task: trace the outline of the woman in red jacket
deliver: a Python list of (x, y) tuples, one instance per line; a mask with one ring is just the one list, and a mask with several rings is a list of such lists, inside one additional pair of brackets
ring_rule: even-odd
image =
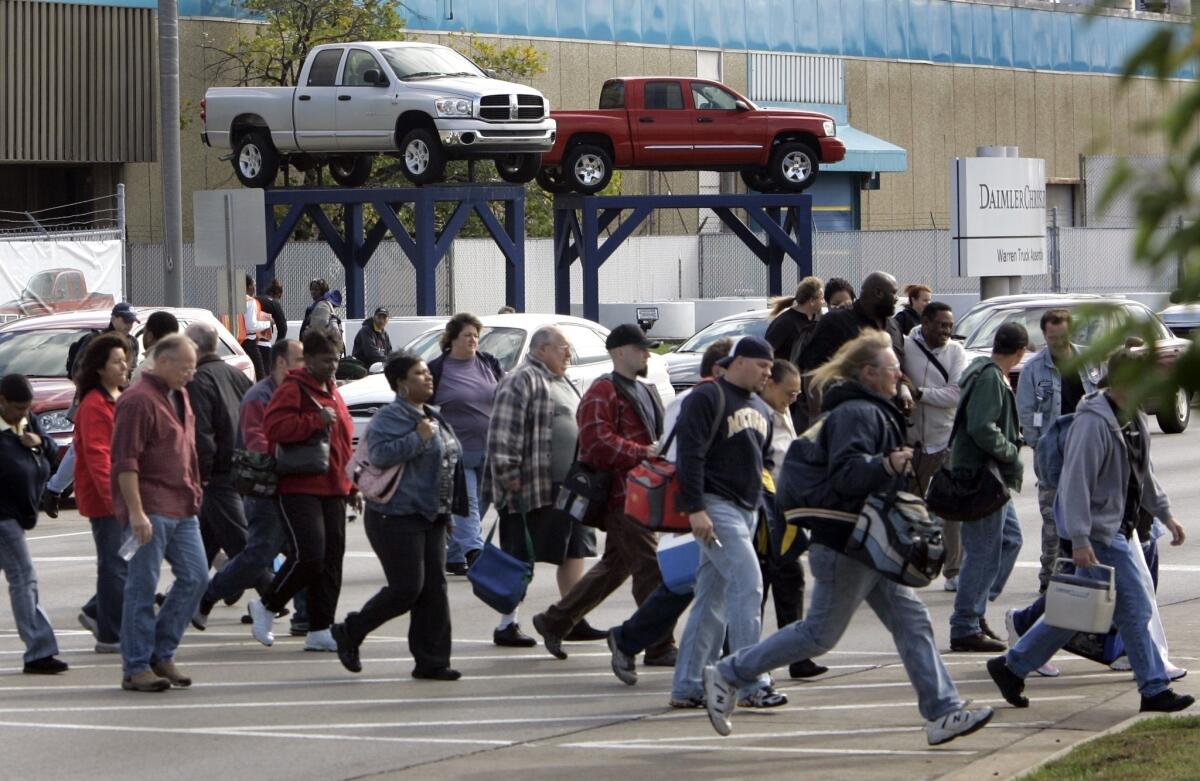
[(306, 639), (305, 650), (336, 652), (336, 645), (330, 632), (341, 587), (343, 554), (345, 547), (346, 504), (353, 491), (345, 469), (352, 456), (352, 420), (333, 380), (341, 350), (320, 331), (311, 331), (303, 338), (304, 366), (291, 371), (273, 394), (264, 416), (264, 431), (272, 453), (278, 445), (302, 444), (321, 431), (328, 431), (330, 450), (328, 469), (322, 474), (280, 476), (277, 491), (280, 513), (293, 548), (262, 600), (249, 602), (253, 636), (267, 647), (273, 644), (272, 624), (275, 616), (301, 589), (307, 589), (310, 628)]
[(119, 636), (127, 562), (118, 555), (126, 532), (115, 516), (111, 485), (111, 441), (114, 427), (115, 403), (128, 376), (128, 368), (134, 357), (128, 354), (128, 340), (116, 334), (103, 334), (93, 339), (86, 347), (76, 374), (77, 393), (81, 401), (75, 420), (74, 445), (76, 456), (74, 475), (77, 505), (81, 514), (90, 520), (97, 556), (97, 575), (96, 594), (82, 610), (78, 620), (96, 636), (96, 653), (119, 653)]

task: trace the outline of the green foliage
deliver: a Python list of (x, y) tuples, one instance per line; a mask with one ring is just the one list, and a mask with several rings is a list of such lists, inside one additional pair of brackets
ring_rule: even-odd
[[(1177, 268), (1179, 282), (1171, 295), (1172, 303), (1200, 303), (1200, 194), (1192, 183), (1200, 179), (1200, 81), (1183, 82), (1179, 98), (1160, 116), (1151, 118), (1138, 132), (1161, 135), (1167, 151), (1167, 162), (1152, 170), (1138, 170), (1124, 161), (1117, 167), (1101, 194), (1101, 213), (1119, 197), (1130, 197), (1136, 220), (1134, 249), (1136, 261), (1156, 270)], [(1130, 337), (1142, 338), (1146, 346), (1137, 350), (1141, 365), (1112, 381), (1129, 389), (1138, 400), (1167, 395), (1182, 385), (1193, 392), (1200, 390), (1200, 352), (1195, 342), (1174, 366), (1164, 366), (1156, 359), (1156, 330), (1146, 324), (1129, 323), (1090, 346), (1081, 360), (1097, 364)], [(1168, 25), (1149, 37), (1125, 64), (1118, 89), (1127, 90), (1134, 79), (1149, 77), (1163, 84), (1187, 64), (1200, 65), (1200, 19), (1187, 28)]]
[(233, 0), (236, 7), (263, 21), (263, 25), (243, 26), (230, 48), (215, 45), (207, 34), (204, 48), (215, 53), (218, 59), (209, 67), (218, 82), (240, 85), (295, 85), (308, 52), (316, 46), (338, 42), (404, 39), (405, 20), (399, 13), (405, 5), (386, 0)]

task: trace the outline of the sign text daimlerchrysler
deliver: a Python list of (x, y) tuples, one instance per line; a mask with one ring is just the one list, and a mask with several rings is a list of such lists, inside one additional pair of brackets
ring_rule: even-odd
[(951, 164), (951, 222), (952, 260), (956, 275), (972, 277), (1046, 274), (1046, 193), (1044, 160), (1016, 158), (957, 158)]

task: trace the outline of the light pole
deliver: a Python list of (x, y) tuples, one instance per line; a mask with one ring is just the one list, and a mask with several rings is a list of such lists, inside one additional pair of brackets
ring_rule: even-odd
[(179, 85), (178, 9), (176, 0), (159, 0), (158, 9), (161, 150), (160, 161), (162, 192), (164, 279), (164, 305), (174, 307), (183, 306), (182, 265), (183, 258)]

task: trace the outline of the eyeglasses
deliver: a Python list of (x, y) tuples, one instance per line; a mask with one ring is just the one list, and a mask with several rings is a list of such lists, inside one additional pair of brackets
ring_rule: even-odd
[(893, 364), (889, 363), (890, 364), (873, 364), (878, 368), (886, 372), (897, 374), (902, 374), (902, 369), (898, 363)]

